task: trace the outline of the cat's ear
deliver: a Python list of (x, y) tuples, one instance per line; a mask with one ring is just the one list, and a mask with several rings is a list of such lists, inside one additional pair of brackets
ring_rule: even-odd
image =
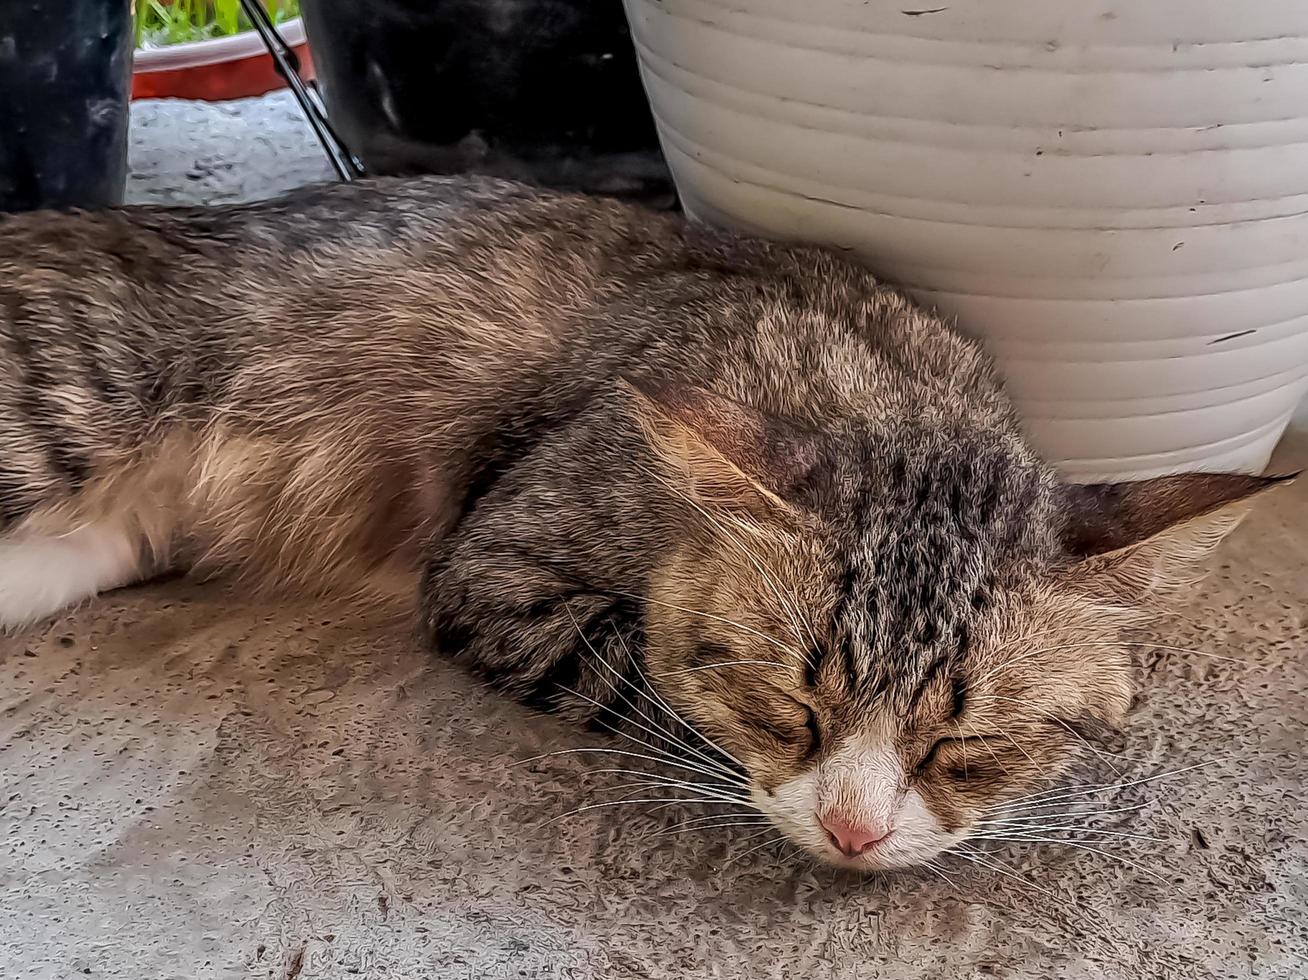
[(754, 511), (788, 507), (787, 498), (820, 461), (818, 436), (731, 399), (695, 387), (627, 382), (637, 419), (650, 446), (671, 474), (680, 480), (684, 489), (706, 504)]
[(1290, 481), (1295, 477), (1259, 477), (1237, 474), (1186, 474), (1133, 482), (1063, 487), (1064, 520), (1062, 540), (1065, 551), (1077, 562), (1072, 573), (1079, 579), (1122, 599), (1138, 599), (1153, 593), (1169, 593), (1195, 581), (1201, 573), (1201, 563), (1251, 510), (1257, 497), (1274, 487)]

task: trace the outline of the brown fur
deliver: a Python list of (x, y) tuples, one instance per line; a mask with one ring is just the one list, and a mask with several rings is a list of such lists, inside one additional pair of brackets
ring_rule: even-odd
[(276, 202), (228, 209), (16, 216), (0, 221), (0, 519), (11, 543), (87, 525), (119, 529), (138, 549), (141, 575), (168, 568), (239, 574), (254, 585), (419, 605), (433, 643), (524, 700), (598, 720), (677, 711), (767, 794), (859, 739), (894, 745), (904, 771), (946, 827), (964, 829), (979, 811), (1065, 769), (1094, 725), (1121, 722), (1132, 681), (1119, 631), (1149, 592), (1181, 580), (1268, 481), (1242, 477), (1185, 477), (1090, 491), (1065, 487), (1032, 450), (983, 350), (863, 270), (825, 252), (750, 241), (617, 204), (487, 180), (429, 179), (310, 189)]

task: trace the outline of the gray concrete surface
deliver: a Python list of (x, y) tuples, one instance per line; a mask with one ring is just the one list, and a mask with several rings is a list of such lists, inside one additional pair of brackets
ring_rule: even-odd
[[(1308, 975), (1308, 789), (1305, 785), (1308, 706), (1308, 483), (1300, 482), (1264, 505), (1222, 550), (1211, 578), (1139, 648), (1141, 694), (1119, 765), (1126, 780), (1201, 764), (1205, 767), (1098, 796), (1106, 808), (1148, 801), (1146, 809), (1102, 818), (1099, 825), (1156, 839), (1115, 838), (1098, 852), (1049, 842), (996, 849), (995, 870), (949, 861), (950, 883), (922, 873), (859, 879), (754, 848), (749, 827), (654, 837), (686, 814), (626, 807), (562, 813), (615, 796), (612, 779), (584, 774), (604, 764), (569, 754), (521, 765), (538, 754), (598, 741), (500, 699), (418, 647), (404, 626), (347, 616), (336, 609), (251, 603), (219, 587), (177, 583), (127, 590), (0, 645), (0, 964), (6, 977), (225, 980), (592, 978), (783, 978), (1223, 980), (1294, 980)], [(237, 200), (325, 174), (307, 138), (292, 129), (284, 96), (242, 107), (140, 106), (133, 148), (135, 200)], [(1308, 431), (1292, 429), (1278, 466), (1308, 460)]]
[(333, 172), (289, 92), (281, 91), (258, 98), (215, 104), (174, 100), (153, 100), (134, 103), (131, 123), (127, 199), (129, 203), (181, 204), (190, 203), (230, 203), (270, 196), (307, 183), (333, 178)]

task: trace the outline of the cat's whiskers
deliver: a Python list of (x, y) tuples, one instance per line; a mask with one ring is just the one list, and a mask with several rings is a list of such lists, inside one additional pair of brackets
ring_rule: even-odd
[(999, 734), (1010, 742), (1027, 760), (1043, 779), (1048, 779), (1048, 773), (1044, 765), (1037, 761), (1013, 735), (1006, 729), (1002, 729)]
[[(677, 778), (661, 773), (617, 767), (604, 767), (585, 771), (582, 776), (621, 774), (643, 777), (635, 782), (604, 786), (604, 790), (616, 792), (637, 787), (644, 792), (659, 788), (691, 793), (691, 797), (674, 797), (659, 801), (666, 805), (686, 803), (729, 805), (757, 813), (757, 807), (749, 795), (748, 783), (733, 777), (728, 782), (715, 773), (695, 772), (708, 778), (707, 782)], [(618, 750), (584, 748), (564, 751), (580, 754), (589, 752), (608, 753), (631, 756), (660, 765), (680, 765), (672, 760)]]
[(1106, 919), (1094, 908), (1078, 901), (1075, 891), (1070, 896), (1037, 884), (1028, 877), (1002, 862), (992, 853), (979, 850), (961, 851), (952, 848), (942, 854), (956, 856), (978, 867), (991, 871), (1014, 881), (1023, 888), (1037, 892), (1051, 900), (1054, 907), (1063, 911), (1068, 917), (1068, 921), (1089, 921), (1095, 924), (1102, 939), (1112, 943), (1115, 952), (1123, 951), (1116, 941), (1118, 927)]
[[(975, 679), (973, 683), (979, 685), (1008, 669), (1041, 655), (1072, 650), (1115, 648), (1127, 649), (1132, 647), (1206, 657), (1215, 660), (1248, 666), (1255, 661), (1219, 655), (1203, 649), (1135, 640), (1122, 640), (1120, 641), (1094, 641), (1072, 642), (1026, 651), (995, 666)], [(1006, 649), (1014, 644), (1005, 644)]]
[[(595, 721), (620, 738), (634, 743), (653, 752), (664, 759), (680, 763), (685, 761), (683, 757), (674, 755), (657, 745), (638, 738), (628, 730), (610, 724), (601, 717)], [(582, 701), (590, 704), (613, 716), (620, 722), (646, 733), (657, 739), (666, 737), (623, 715), (615, 709), (579, 692), (561, 685), (560, 689)], [(669, 739), (674, 746), (695, 753), (690, 747), (675, 739)], [(722, 767), (722, 775), (729, 775), (730, 771)]]
[(1129, 860), (1094, 847), (1081, 840), (1060, 835), (1064, 832), (1101, 839), (1110, 838), (1161, 841), (1166, 839), (1084, 825), (1058, 822), (1080, 816), (1093, 817), (1134, 812), (1152, 805), (1153, 800), (1127, 806), (1090, 809), (1070, 809), (1095, 805), (1088, 797), (1140, 785), (1188, 772), (1211, 763), (1196, 765), (1111, 784), (1083, 787), (1069, 792), (1047, 791), (991, 808), (992, 815), (974, 824), (982, 832), (972, 835), (971, 839), (1028, 843), (1059, 843), (1100, 854), (1164, 880), (1154, 872)]
[(1028, 877), (1019, 873), (1010, 866), (1004, 864), (992, 854), (975, 850), (965, 852), (955, 849), (942, 852), (959, 857), (968, 862), (1017, 882), (1022, 887), (1039, 893), (1051, 900), (1055, 907), (1061, 909), (1072, 919), (1086, 919), (1094, 921), (1106, 937), (1113, 936), (1113, 925), (1107, 922), (1095, 909), (1077, 902), (1074, 894), (1070, 899), (1063, 894), (1037, 884)]
[(983, 838), (972, 838), (992, 840), (999, 842), (1028, 843), (1054, 843), (1086, 851), (1120, 863), (1150, 876), (1165, 884), (1169, 883), (1167, 878), (1136, 862), (1108, 851), (1095, 847), (1084, 842), (1063, 837), (1042, 836), (1031, 834), (1027, 835), (1001, 836), (995, 835)]
[[(672, 802), (677, 804), (698, 803), (728, 806), (739, 804), (739, 800), (718, 798), (717, 792), (710, 788), (701, 791), (692, 783), (685, 786), (678, 785), (680, 781), (673, 778), (665, 778), (662, 774), (632, 769), (632, 773), (645, 778), (616, 783), (596, 781), (590, 784), (595, 790), (611, 793), (629, 793), (633, 790), (640, 794), (645, 794), (656, 788), (668, 790), (684, 790), (694, 795), (687, 797), (676, 797)], [(583, 777), (613, 772), (613, 769), (593, 769), (582, 772)], [(729, 788), (722, 792), (731, 792)]]
[[(731, 531), (721, 519), (711, 513), (688, 494), (663, 477), (664, 486), (694, 509), (728, 538), (747, 559), (767, 584), (790, 621), (790, 628), (794, 641), (801, 646), (806, 642), (801, 630), (808, 633), (807, 642), (811, 648), (816, 648), (817, 642), (813, 629), (802, 612), (801, 604), (792, 595), (789, 599), (756, 553), (748, 547), (744, 539)], [(792, 651), (809, 667), (815, 667), (809, 654), (797, 649)], [(748, 533), (747, 527), (736, 522), (743, 533)]]
[(738, 768), (739, 773), (745, 772), (745, 766), (730, 752), (710, 737), (686, 721), (665, 699), (642, 671), (638, 660), (627, 646), (625, 638), (619, 633), (617, 639), (637, 676), (644, 686), (643, 691), (663, 710), (692, 735)]
[[(743, 844), (756, 839), (773, 830), (775, 828), (769, 827), (755, 833), (733, 842)], [(783, 843), (790, 844), (789, 840), (782, 835), (779, 840)]]
[(1056, 892), (1038, 885), (987, 855), (983, 857), (981, 852), (969, 849), (964, 849), (961, 841), (941, 853), (955, 855), (973, 864), (985, 868), (1017, 882), (1023, 886), (1034, 890), (1061, 903), (1061, 898)]
[[(724, 771), (717, 771), (695, 765), (686, 761), (665, 756), (661, 757), (647, 755), (622, 749), (599, 747), (580, 747), (549, 752), (516, 762), (513, 766), (519, 766), (549, 758), (576, 754), (581, 755), (606, 754), (640, 759), (689, 771), (706, 777), (720, 779), (729, 774)], [(736, 779), (728, 784), (743, 787), (749, 785), (742, 780)]]
[[(627, 768), (621, 765), (616, 765), (585, 770), (582, 776), (591, 776), (605, 774), (614, 774), (635, 776), (643, 779), (660, 781), (662, 785), (670, 786), (674, 785), (702, 789), (708, 792), (727, 794), (737, 794), (745, 787), (738, 783), (729, 783), (714, 779), (702, 781), (669, 774), (638, 769)], [(741, 797), (733, 795), (733, 802), (740, 802)]]
[(1001, 821), (994, 821), (985, 826), (984, 833), (968, 835), (971, 840), (1022, 840), (1029, 834), (1045, 834), (1063, 831), (1100, 837), (1108, 837), (1159, 842), (1166, 842), (1168, 838), (1128, 832), (1103, 830), (1099, 828), (1070, 824), (1024, 823), (1015, 825)]
[[(764, 833), (772, 830), (770, 819), (761, 814), (751, 815), (754, 805), (749, 799), (720, 794), (710, 785), (677, 780), (666, 780), (653, 773), (617, 768), (590, 770), (586, 775), (622, 773), (645, 777), (650, 777), (608, 787), (613, 792), (636, 789), (639, 795), (615, 800), (583, 805), (547, 822), (547, 826), (556, 820), (596, 809), (625, 805), (657, 804), (650, 812), (669, 806), (700, 805), (745, 808), (739, 812), (716, 813), (686, 820), (657, 832), (652, 837), (664, 836), (694, 826), (700, 829), (741, 826), (753, 827), (767, 824)], [(648, 795), (660, 789), (691, 793), (691, 797), (679, 796), (655, 796)]]
[(593, 810), (621, 806), (648, 804), (668, 804), (673, 805), (682, 804), (716, 804), (717, 801), (709, 801), (666, 796), (664, 797), (650, 797), (630, 798), (586, 804), (547, 820), (542, 826), (549, 826), (563, 819)]
[(771, 644), (787, 653), (804, 659), (803, 653), (779, 639), (761, 631), (728, 618), (640, 594), (611, 589), (606, 591), (610, 594), (639, 600), (699, 617), (730, 626)]
[(1126, 757), (1115, 753), (1106, 753), (1095, 747), (1092, 743), (1063, 720), (1054, 715), (1042, 706), (1031, 700), (996, 694), (976, 694), (975, 699), (979, 701), (998, 700), (1021, 705), (1032, 709), (1063, 729), (1083, 743), (1087, 749), (1117, 775), (1121, 775), (1121, 770), (1117, 768), (1107, 756), (1114, 755), (1121, 759)]
[(959, 891), (957, 883), (953, 878), (946, 873), (942, 867), (932, 860), (926, 860), (921, 863), (921, 867), (935, 875), (944, 881), (949, 886), (957, 892)]
[[(735, 828), (756, 828), (761, 825), (759, 821), (729, 821), (702, 825), (697, 827), (683, 829), (675, 831), (667, 830), (657, 832), (649, 836), (649, 840), (672, 836), (678, 836), (694, 832), (731, 830)], [(744, 842), (767, 832), (771, 828), (767, 828), (757, 834), (744, 838)]]
[[(630, 700), (606, 677), (599, 675), (604, 684), (633, 711), (654, 726), (657, 732), (623, 717), (610, 706), (604, 708), (623, 721), (633, 724), (655, 737), (665, 737), (676, 747), (698, 758), (709, 766), (734, 776), (729, 769), (674, 734), (664, 726), (659, 724)], [(644, 694), (657, 696), (642, 675), (642, 682), (646, 684), (648, 691), (640, 691), (628, 678), (607, 662), (586, 636), (571, 609), (570, 605), (565, 602), (564, 607), (580, 637), (592, 656), (601, 666), (627, 684), (637, 696)], [(716, 750), (722, 752), (720, 748), (710, 742), (700, 733), (686, 723), (659, 699), (664, 706), (687, 730)], [(629, 660), (631, 656), (620, 633), (615, 633)], [(740, 765), (729, 753), (722, 753), (732, 761)], [(592, 704), (599, 703), (590, 698)], [(639, 670), (633, 659), (632, 664)]]
[[(998, 807), (981, 811), (985, 818), (977, 823), (984, 823), (988, 820), (1033, 821), (1040, 820), (1100, 816), (1133, 812), (1152, 806), (1156, 801), (1150, 800), (1129, 806), (1094, 809), (1067, 809), (1066, 803), (1055, 803), (1024, 808), (1012, 808)], [(1049, 811), (1049, 807), (1059, 807), (1051, 812), (1034, 812), (1037, 811)], [(1080, 805), (1073, 802), (1072, 806)]]
[[(787, 839), (784, 834), (777, 834), (776, 836), (756, 846), (749, 849), (727, 861), (719, 870), (719, 874), (721, 874), (731, 867), (755, 852), (774, 845), (783, 842)], [(764, 831), (755, 836), (760, 836), (770, 831)]]
[[(637, 789), (641, 794), (638, 800), (626, 799), (591, 806), (647, 802), (669, 805), (680, 804), (725, 805), (757, 810), (749, 796), (749, 784), (740, 775), (687, 743), (640, 708), (606, 677), (599, 675), (604, 684), (629, 709), (648, 724), (625, 715), (615, 707), (562, 685), (561, 690), (622, 723), (659, 741), (666, 741), (679, 750), (690, 753), (690, 757), (677, 756), (657, 745), (639, 738), (629, 730), (612, 726), (601, 716), (598, 721), (619, 737), (643, 748), (646, 752), (609, 748), (583, 748), (564, 750), (546, 755), (595, 753), (637, 759), (707, 777), (708, 782), (673, 778), (664, 774), (621, 767), (609, 767), (590, 770), (585, 775), (628, 775), (640, 777), (637, 781), (608, 788), (614, 791)], [(642, 690), (604, 658), (586, 636), (569, 605), (565, 603), (565, 609), (584, 645), (601, 667), (621, 680), (638, 696), (647, 696), (656, 701), (689, 732), (721, 751), (667, 705), (633, 664), (648, 690)], [(689, 795), (651, 798), (649, 794), (660, 790)], [(631, 654), (619, 632), (618, 639), (629, 659)], [(590, 807), (582, 807), (569, 812), (565, 817), (583, 812)], [(723, 754), (736, 763), (729, 753)]]
[[(611, 733), (626, 741), (630, 742), (656, 754), (659, 762), (668, 763), (680, 763), (686, 761), (684, 758), (653, 744), (637, 738), (629, 732), (612, 725), (605, 721), (600, 720), (596, 722)], [(712, 777), (735, 781), (740, 776), (726, 769), (711, 770)]]
[(751, 812), (731, 811), (729, 812), (703, 814), (690, 817), (664, 828), (660, 833), (671, 832), (678, 829), (696, 827), (722, 820), (735, 820), (758, 825), (771, 822), (770, 818), (759, 812)]
[(770, 666), (785, 670), (789, 670), (791, 666), (774, 661), (755, 659), (742, 659), (709, 663), (680, 669), (668, 673), (674, 675), (693, 673), (736, 666), (746, 666), (751, 665)]
[(1159, 650), (1187, 655), (1193, 655), (1244, 666), (1250, 666), (1259, 662), (1253, 659), (1223, 656), (1204, 649), (1143, 641), (1132, 640), (1124, 643), (1124, 647), (1137, 647), (1142, 649)]
[(763, 815), (751, 816), (745, 813), (730, 813), (728, 814), (711, 814), (688, 819), (656, 832), (653, 837), (665, 836), (693, 829), (697, 831), (722, 829), (726, 827), (749, 826), (760, 826), (771, 823), (770, 819)]
[(967, 741), (963, 734), (961, 724), (956, 718), (952, 719), (958, 735), (959, 743), (963, 757), (963, 763), (964, 781), (966, 782), (968, 778), (968, 770)]
[(1033, 804), (1046, 804), (1089, 796), (1093, 794), (1123, 789), (1179, 775), (1216, 764), (1216, 759), (1154, 774), (1136, 779), (1109, 784), (1094, 784), (1089, 786), (1073, 787), (1071, 791), (1061, 788), (1043, 791), (1009, 801), (1001, 806), (1012, 809), (1029, 802)]
[(695, 798), (684, 802), (720, 803), (726, 805), (748, 803), (745, 799), (715, 790), (712, 785), (680, 780), (661, 778), (659, 774), (619, 768), (601, 768), (586, 771), (583, 776), (613, 774), (649, 777), (608, 787), (610, 791), (619, 792), (632, 789), (644, 791), (652, 791), (656, 789), (679, 790), (694, 794)]
[[(662, 760), (680, 763), (693, 764), (691, 760), (669, 751), (665, 747), (640, 739), (629, 730), (618, 727), (601, 718), (597, 718), (594, 722), (619, 738), (654, 753)], [(710, 763), (710, 767), (715, 774), (727, 778), (736, 778), (738, 774), (725, 767)], [(625, 717), (608, 706), (603, 709), (620, 721), (628, 721)], [(563, 689), (584, 701), (588, 699), (584, 696), (567, 689)], [(673, 742), (673, 748), (686, 748), (683, 744)]]

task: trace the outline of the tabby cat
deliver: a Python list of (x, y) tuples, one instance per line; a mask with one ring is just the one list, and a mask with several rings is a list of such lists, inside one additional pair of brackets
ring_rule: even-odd
[(726, 775), (796, 844), (831, 862), (865, 869), (913, 866), (967, 836), (980, 814), (1069, 766), (1088, 731), (1120, 722), (1131, 700), (1132, 672), (1121, 634), (1155, 595), (1179, 584), (1274, 480), (1237, 475), (1183, 475), (1115, 486), (1069, 487), (1034, 453), (983, 349), (861, 268), (821, 250), (758, 242), (621, 204), (486, 179), (432, 178), (304, 189), (279, 200), (237, 207), (10, 216), (0, 224), (0, 626), (17, 629), (109, 589), (170, 569), (233, 573), (256, 585), (412, 607), (437, 650), (460, 659), (518, 698), (597, 722), (618, 714), (652, 735), (686, 723), (701, 738), (679, 764)]

